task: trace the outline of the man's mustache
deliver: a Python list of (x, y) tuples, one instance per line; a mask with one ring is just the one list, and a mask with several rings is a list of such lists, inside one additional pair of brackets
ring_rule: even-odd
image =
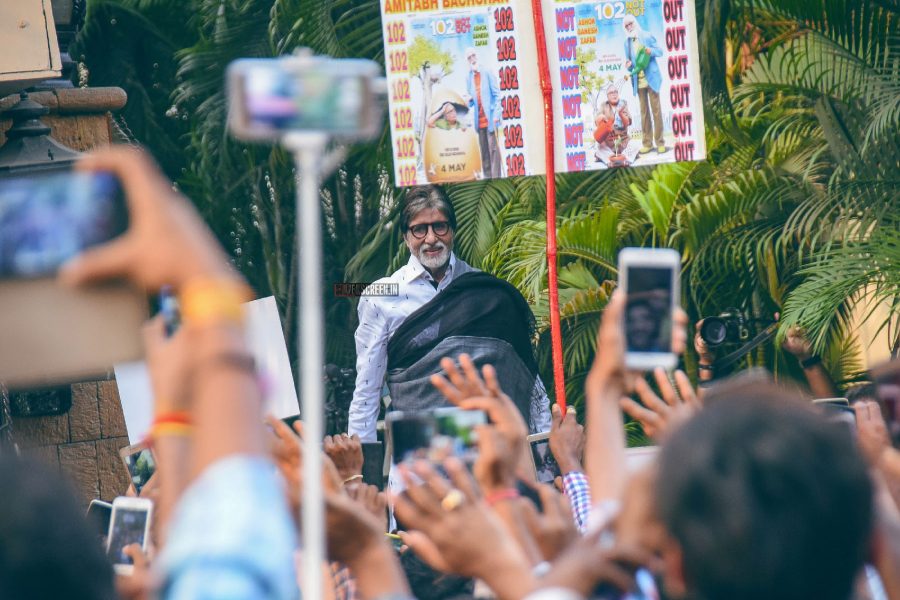
[(443, 250), (447, 248), (443, 243), (439, 242), (432, 245), (424, 244), (419, 248), (424, 251), (437, 250)]

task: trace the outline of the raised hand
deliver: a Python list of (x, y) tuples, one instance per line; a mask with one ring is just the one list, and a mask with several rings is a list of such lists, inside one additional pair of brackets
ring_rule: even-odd
[(432, 466), (422, 460), (414, 464), (413, 469), (417, 479), (404, 467), (401, 472), (408, 486), (404, 493), (392, 496), (396, 513), (400, 521), (408, 526), (410, 533), (403, 539), (422, 556), (416, 547), (416, 535), (425, 536), (443, 559), (441, 569), (465, 576), (482, 578), (502, 598), (521, 598), (534, 588), (534, 582), (526, 559), (518, 545), (505, 529), (501, 521), (480, 498), (478, 490), (462, 463), (455, 459), (449, 459), (443, 464), (450, 477), (450, 482), (438, 474)]
[(323, 449), (325, 453), (332, 461), (337, 469), (341, 478), (345, 483), (348, 479), (355, 478), (360, 479), (364, 462), (361, 442), (358, 435), (354, 434), (353, 436), (344, 433), (339, 435), (325, 436), (323, 443)]
[(663, 399), (656, 395), (643, 378), (636, 379), (635, 390), (643, 403), (642, 405), (627, 397), (620, 400), (622, 410), (641, 423), (646, 434), (658, 442), (677, 425), (702, 408), (702, 404), (684, 372), (677, 370), (674, 375), (677, 388), (677, 393), (664, 370), (658, 367), (653, 373)]
[(552, 424), (549, 439), (550, 449), (563, 475), (573, 471), (582, 471), (581, 463), (584, 447), (584, 427), (577, 422), (575, 406), (568, 407), (564, 418), (558, 405), (554, 404), (551, 410)]

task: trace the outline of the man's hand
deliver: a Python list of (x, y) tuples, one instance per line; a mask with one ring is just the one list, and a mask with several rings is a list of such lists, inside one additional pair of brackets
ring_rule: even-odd
[(473, 473), (482, 489), (487, 493), (495, 491), (513, 488), (516, 482), (516, 471), (520, 461), (520, 456), (515, 449), (511, 447), (508, 440), (496, 427), (489, 425), (482, 425), (477, 428), (479, 454), (473, 466)]
[(625, 64), (626, 69), (630, 69), (633, 65), (632, 61), (626, 59)]
[(543, 511), (539, 514), (532, 501), (525, 499), (521, 499), (525, 520), (532, 537), (538, 544), (544, 560), (553, 561), (579, 536), (568, 499), (548, 485), (538, 483), (535, 487), (540, 497)]
[[(508, 396), (501, 390), (494, 368), (490, 365), (485, 365), (482, 370), (483, 380), (479, 375), (473, 362), (468, 354), (461, 354), (459, 358), (462, 374), (451, 358), (441, 359), (441, 365), (450, 381), (439, 375), (432, 375), (431, 383), (452, 403), (461, 408), (468, 410), (482, 410), (486, 412), (493, 426), (504, 438), (509, 452), (518, 457), (524, 457), (527, 445), (528, 428), (519, 410)], [(521, 465), (524, 458), (520, 458)]]
[(782, 349), (795, 357), (799, 361), (803, 361), (809, 359), (812, 355), (811, 348), (811, 344), (806, 337), (803, 329), (798, 326), (793, 326), (788, 331), (782, 344)]
[(558, 404), (554, 404), (551, 409), (552, 417), (552, 424), (549, 439), (550, 449), (560, 468), (562, 475), (575, 471), (583, 471), (581, 463), (584, 447), (584, 427), (577, 422), (575, 406), (568, 407), (564, 418)]
[(879, 406), (875, 401), (861, 401), (854, 404), (859, 445), (871, 467), (877, 467), (885, 451), (891, 448), (890, 436)]
[(345, 486), (346, 494), (358, 503), (378, 519), (385, 532), (387, 529), (387, 511), (387, 500), (384, 492), (380, 492), (376, 486), (363, 483), (358, 483)]
[(456, 459), (449, 459), (443, 464), (452, 481), (446, 480), (423, 460), (413, 466), (418, 481), (403, 467), (401, 472), (408, 486), (405, 493), (393, 496), (395, 511), (399, 519), (410, 528), (410, 534), (403, 537), (421, 557), (415, 545), (415, 531), (426, 537), (439, 553), (444, 569), (464, 576), (482, 578), (502, 598), (522, 597), (533, 589), (534, 583), (525, 556), (498, 518), (479, 498), (477, 488), (462, 463)]
[(713, 352), (708, 347), (706, 343), (703, 339), (700, 333), (704, 320), (702, 319), (695, 324), (694, 347), (699, 359), (700, 364), (709, 365), (713, 363), (715, 358)]
[(345, 433), (339, 435), (325, 436), (323, 443), (324, 452), (334, 464), (342, 481), (346, 481), (350, 478), (362, 474), (363, 462), (362, 446), (358, 435), (349, 436)]
[(620, 400), (622, 410), (641, 423), (646, 434), (655, 440), (660, 441), (678, 425), (703, 407), (685, 373), (679, 370), (675, 372), (674, 376), (678, 392), (671, 384), (665, 371), (658, 367), (653, 373), (663, 399), (657, 396), (643, 378), (637, 378), (635, 385), (635, 389), (644, 406), (627, 397)]
[(154, 396), (154, 414), (159, 415), (179, 411), (187, 411), (190, 407), (187, 393), (191, 367), (191, 345), (187, 339), (188, 333), (183, 329), (176, 331), (172, 338), (167, 338), (163, 317), (158, 315), (145, 324), (142, 331), (147, 367)]
[(115, 575), (115, 587), (120, 600), (148, 600), (156, 596), (149, 565), (149, 559), (139, 544), (134, 543), (123, 548), (123, 553), (132, 559), (134, 567), (132, 575)]
[(635, 585), (634, 574), (639, 567), (654, 565), (654, 559), (650, 554), (638, 548), (618, 545), (608, 550), (600, 541), (603, 531), (598, 531), (578, 539), (553, 566), (552, 570), (540, 581), (540, 588), (554, 588), (558, 587), (572, 590), (583, 597), (587, 597), (599, 584), (607, 584), (623, 592), (632, 591)]
[(79, 171), (110, 172), (119, 178), (125, 190), (129, 212), (130, 226), (124, 234), (108, 243), (87, 251), (66, 264), (60, 272), (63, 281), (73, 285), (125, 276), (147, 290), (156, 290), (168, 283), (178, 288), (192, 279), (239, 279), (213, 235), (188, 200), (173, 191), (171, 183), (162, 175), (147, 153), (119, 146), (113, 146), (92, 153), (80, 160), (76, 167)]

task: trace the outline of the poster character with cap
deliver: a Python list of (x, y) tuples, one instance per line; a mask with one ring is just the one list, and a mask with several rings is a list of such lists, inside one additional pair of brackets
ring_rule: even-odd
[(655, 37), (650, 33), (643, 30), (634, 15), (628, 13), (621, 22), (627, 36), (624, 43), (624, 65), (631, 80), (633, 93), (638, 97), (641, 115), (642, 141), (641, 154), (646, 154), (655, 149), (661, 155), (667, 150), (664, 140), (664, 133), (662, 113), (660, 102), (660, 90), (663, 80), (661, 72), (656, 59), (663, 56), (663, 51), (658, 45)]
[(502, 110), (500, 100), (500, 90), (496, 76), (491, 70), (482, 68), (475, 47), (468, 47), (465, 51), (465, 57), (468, 65), (467, 92), (466, 100), (472, 109), (475, 128), (477, 132), (481, 153), (483, 178), (502, 178), (501, 166), (502, 160), (498, 139), (501, 126)]

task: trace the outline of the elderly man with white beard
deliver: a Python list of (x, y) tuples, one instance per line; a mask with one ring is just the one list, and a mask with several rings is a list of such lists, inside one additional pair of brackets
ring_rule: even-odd
[(442, 189), (435, 186), (419, 186), (408, 189), (400, 221), (403, 237), (411, 255), (407, 264), (389, 276), (375, 282), (374, 289), (380, 284), (396, 284), (399, 293), (395, 296), (362, 296), (358, 307), (359, 325), (355, 334), (357, 354), (357, 372), (356, 385), (349, 413), (349, 435), (357, 434), (364, 443), (376, 441), (376, 426), (380, 405), (381, 392), (388, 365), (388, 342), (400, 325), (415, 311), (436, 297), (456, 278), (475, 269), (454, 255), (453, 248), (456, 220), (452, 205)]
[[(408, 189), (400, 217), (400, 227), (411, 256), (407, 264), (388, 277), (380, 279), (367, 290), (396, 292), (391, 296), (363, 295), (358, 306), (359, 325), (356, 331), (357, 365), (356, 385), (349, 412), (349, 436), (358, 435), (362, 442), (375, 442), (382, 388), (386, 382), (391, 396), (390, 410), (414, 413), (452, 405), (433, 383), (433, 376), (444, 372), (446, 358), (462, 361), (465, 354), (474, 366), (497, 365), (496, 382), (517, 407), (530, 433), (549, 431), (551, 422), (549, 402), (533, 352), (534, 317), (526, 300), (512, 284), (472, 267), (453, 254), (456, 219), (452, 205), (441, 187), (421, 186)], [(403, 437), (390, 440), (393, 456), (389, 486), (395, 494), (405, 487), (393, 466), (403, 460), (406, 453), (422, 440)]]

